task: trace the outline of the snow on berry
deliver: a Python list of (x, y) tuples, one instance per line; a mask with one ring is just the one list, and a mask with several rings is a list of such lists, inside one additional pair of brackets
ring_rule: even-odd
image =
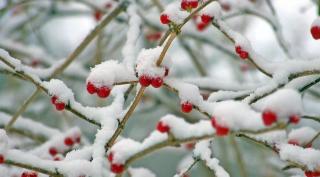
[(313, 129), (309, 127), (300, 127), (302, 128), (292, 129), (288, 135), (288, 143), (291, 144), (295, 144), (301, 146), (307, 146), (310, 141), (316, 136), (317, 132)]
[(97, 93), (100, 97), (104, 97), (103, 98), (108, 96), (112, 87), (114, 83), (121, 82), (131, 81), (136, 79), (132, 70), (127, 68), (125, 65), (114, 60), (108, 60), (97, 65), (93, 68), (91, 68), (91, 72), (87, 78), (87, 89), (90, 94)]
[(266, 116), (270, 118), (271, 120), (275, 116), (278, 122), (280, 120), (285, 120), (286, 123), (292, 115), (301, 115), (303, 110), (302, 105), (302, 101), (301, 96), (296, 90), (290, 89), (281, 89), (279, 90), (278, 90), (274, 93), (266, 97), (256, 104), (256, 108), (260, 110), (265, 112)]
[(320, 17), (317, 17), (313, 22), (311, 26), (310, 32), (311, 32), (312, 37), (316, 40), (320, 39)]
[(48, 89), (48, 93), (53, 96), (51, 98), (51, 103), (55, 105), (56, 109), (59, 110), (59, 111), (64, 109), (66, 105), (68, 105), (70, 101), (74, 101), (74, 95), (71, 89), (70, 89), (60, 80), (56, 79), (52, 79), (48, 82), (43, 82), (42, 85), (46, 88)]
[(304, 148), (299, 146), (288, 144), (280, 144), (282, 145), (278, 145), (279, 153), (280, 158), (283, 160), (297, 163), (301, 165), (306, 166), (307, 170), (313, 171), (319, 168), (320, 166), (320, 151), (312, 148)]
[(157, 130), (162, 133), (166, 133), (170, 131), (170, 127), (163, 122), (161, 121), (159, 121), (156, 127)]
[(213, 110), (212, 114), (215, 119), (215, 121), (216, 127), (221, 128), (221, 126), (224, 133), (224, 129), (226, 128), (237, 131), (238, 130), (258, 130), (264, 128), (264, 126), (261, 119), (261, 114), (251, 109), (250, 106), (244, 103), (230, 100), (231, 101), (224, 101), (216, 103)]
[(161, 22), (164, 24), (168, 24), (168, 21), (172, 22), (176, 24), (181, 24), (184, 20), (187, 16), (188, 18), (189, 13), (185, 11), (180, 8), (180, 4), (176, 2), (173, 2), (166, 6), (164, 11), (161, 14)]
[(208, 24), (209, 23), (214, 19), (220, 19), (221, 17), (221, 7), (219, 3), (215, 1), (213, 2), (208, 5), (203, 9), (200, 12), (201, 19), (204, 24)]
[(194, 154), (194, 156), (198, 157), (205, 162), (208, 167), (215, 172), (215, 176), (220, 177), (230, 177), (230, 175), (226, 172), (224, 168), (219, 165), (219, 160), (216, 158), (212, 158), (212, 153), (210, 147), (210, 141), (209, 140), (205, 140), (198, 142), (195, 146), (195, 148), (193, 152)]
[(156, 176), (153, 172), (148, 169), (144, 168), (129, 168), (128, 170), (128, 174), (129, 173), (131, 177), (156, 177)]

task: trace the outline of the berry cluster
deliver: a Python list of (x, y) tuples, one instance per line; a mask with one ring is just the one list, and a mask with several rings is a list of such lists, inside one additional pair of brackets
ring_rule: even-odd
[(87, 90), (89, 94), (93, 94), (97, 93), (97, 95), (101, 98), (106, 98), (110, 95), (111, 89), (110, 87), (106, 86), (96, 87), (93, 83), (89, 81), (88, 83), (87, 81)]
[[(147, 75), (141, 75), (139, 78), (139, 83), (144, 87), (149, 87), (147, 86), (151, 85), (155, 88), (158, 88), (162, 86), (163, 84), (163, 78), (158, 76), (159, 77), (151, 77)], [(164, 77), (165, 77), (169, 74), (169, 70), (166, 66), (165, 68), (165, 72)]]
[(235, 49), (236, 53), (238, 54), (240, 58), (244, 60), (248, 58), (249, 57), (249, 53), (247, 51), (243, 50), (241, 46), (236, 46)]
[(57, 96), (55, 96), (55, 95), (51, 97), (51, 102), (54, 106), (55, 105), (56, 110), (61, 111), (65, 109), (66, 104), (65, 103), (60, 101)]
[[(267, 109), (265, 110), (264, 110), (262, 114), (262, 118), (264, 125), (269, 126), (270, 126), (274, 123), (277, 122), (278, 118), (277, 114), (274, 111)], [(289, 122), (293, 124), (298, 124), (300, 122), (300, 118), (299, 116), (294, 114), (289, 117)]]
[(111, 166), (111, 171), (116, 174), (119, 174), (123, 172), (125, 167), (124, 166), (123, 164), (116, 163), (112, 162), (114, 161), (114, 156), (113, 152), (110, 152), (108, 156), (108, 161), (110, 162)]
[[(74, 146), (76, 144), (80, 144), (81, 142), (81, 136), (82, 135), (78, 134), (73, 136), (68, 136), (64, 138), (64, 145), (70, 148)], [(63, 156), (59, 154), (61, 154), (64, 152), (59, 152), (58, 148), (53, 146), (48, 149), (49, 154), (53, 157), (53, 160), (58, 161), (62, 160)]]
[(213, 117), (211, 118), (211, 122), (212, 126), (216, 129), (216, 135), (219, 136), (224, 136), (228, 135), (229, 131), (230, 131), (228, 127), (221, 125), (218, 123), (217, 122), (215, 117)]
[(26, 171), (22, 173), (21, 176), (22, 177), (38, 177), (38, 174), (36, 172), (32, 171)]

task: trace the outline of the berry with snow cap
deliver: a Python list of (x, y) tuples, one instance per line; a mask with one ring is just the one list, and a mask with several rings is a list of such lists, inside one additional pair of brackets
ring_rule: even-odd
[(228, 135), (229, 131), (229, 128), (225, 126), (223, 126), (217, 123), (216, 118), (214, 117), (211, 118), (211, 122), (212, 126), (216, 129), (216, 135), (219, 136), (224, 136)]
[(162, 133), (166, 133), (170, 131), (170, 127), (166, 124), (164, 122), (160, 121), (159, 123), (158, 121), (157, 127), (156, 127), (158, 131)]
[(190, 102), (186, 101), (187, 102), (183, 102), (181, 105), (181, 108), (182, 112), (186, 113), (190, 113), (192, 111), (193, 107), (193, 106)]
[(119, 174), (123, 172), (124, 170), (124, 165), (122, 164), (111, 164), (111, 171), (116, 174)]
[(270, 110), (265, 110), (264, 112), (263, 110), (262, 117), (263, 121), (266, 126), (270, 126), (271, 125), (275, 122), (277, 121), (277, 117), (276, 113)]

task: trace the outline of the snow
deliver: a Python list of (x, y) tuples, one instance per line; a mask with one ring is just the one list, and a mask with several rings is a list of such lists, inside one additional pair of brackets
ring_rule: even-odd
[(280, 89), (278, 90), (272, 94), (260, 100), (259, 104), (257, 104), (257, 108), (261, 111), (268, 110), (275, 112), (277, 115), (277, 117), (283, 120), (287, 120), (290, 116), (295, 115), (302, 115), (303, 109), (302, 105), (302, 101), (300, 93), (295, 90), (291, 89)]
[(211, 158), (212, 154), (210, 147), (210, 141), (206, 140), (202, 141), (201, 141), (195, 145), (195, 148), (193, 152), (194, 154), (194, 156), (198, 157), (202, 160), (205, 161), (206, 165), (212, 170), (213, 170), (216, 176), (219, 177), (230, 177), (230, 175), (226, 172), (224, 168), (219, 165), (219, 160), (215, 158)]
[(165, 10), (161, 13), (163, 14), (167, 14), (169, 17), (170, 21), (174, 22), (175, 24), (179, 24), (183, 23), (184, 19), (189, 15), (189, 13), (185, 11), (180, 8), (180, 3), (178, 2), (173, 2), (171, 3), (165, 7)]
[(131, 177), (156, 177), (156, 175), (151, 171), (145, 168), (130, 168), (128, 169), (128, 173), (129, 173)]
[(0, 129), (0, 154), (5, 155), (8, 149), (8, 136), (7, 136), (5, 131), (4, 129)]
[(56, 96), (58, 101), (62, 102), (66, 104), (71, 101), (74, 101), (74, 95), (71, 89), (70, 89), (60, 80), (56, 79), (52, 79), (48, 82), (44, 82), (42, 83), (44, 87), (48, 89), (48, 91), (49, 95), (54, 96)]
[(214, 19), (220, 19), (221, 17), (221, 7), (219, 3), (220, 2), (215, 1), (211, 3), (201, 10), (200, 13), (201, 14), (209, 15), (210, 17), (214, 17)]
[(312, 171), (318, 168), (320, 164), (320, 151), (312, 148), (306, 148), (306, 149), (302, 147), (288, 144), (282, 144), (278, 146), (279, 150), (279, 155), (282, 160), (289, 161), (297, 163), (301, 165), (305, 165), (306, 166), (308, 170)]
[(313, 21), (311, 26), (313, 27), (316, 26), (320, 27), (320, 17), (318, 17)]
[(304, 146), (308, 143), (314, 138), (317, 133), (315, 130), (310, 127), (302, 127), (295, 129), (291, 130), (289, 134), (288, 135), (288, 141), (293, 141), (298, 143), (299, 145)]
[(215, 106), (213, 112), (213, 117), (215, 117), (216, 121), (219, 125), (226, 126), (231, 129), (236, 131), (245, 129), (246, 130), (258, 130), (264, 128), (264, 126), (261, 118), (261, 114), (251, 109), (250, 106), (244, 103), (236, 101), (233, 101), (229, 100), (231, 101), (226, 101), (218, 102)]
[[(156, 66), (156, 63), (159, 58), (161, 53), (163, 49), (163, 47), (157, 46), (159, 47), (148, 49), (142, 49), (138, 55), (136, 63), (136, 70), (139, 76), (145, 75), (151, 77), (163, 77), (165, 73), (165, 68)], [(169, 62), (170, 58), (166, 56), (165, 55), (164, 61)]]
[(282, 130), (278, 130), (276, 131), (268, 132), (256, 135), (248, 135), (259, 141), (261, 141), (271, 145), (276, 144), (285, 143), (287, 139), (287, 135), (286, 131)]
[[(178, 91), (179, 99), (180, 97), (181, 102), (187, 102), (187, 101), (193, 104), (194, 105), (200, 105), (200, 104), (203, 100), (202, 96), (200, 94), (199, 88), (196, 86), (195, 85), (183, 82), (176, 79), (165, 79), (165, 83), (172, 87)], [(190, 94), (191, 93), (193, 94)]]
[(131, 81), (136, 79), (132, 70), (133, 69), (129, 69), (122, 63), (117, 62), (119, 61), (113, 60), (109, 60), (97, 65), (96, 64), (94, 68), (91, 68), (91, 72), (87, 78), (87, 82), (91, 82), (93, 84), (98, 88), (102, 87), (103, 86), (108, 86), (110, 89), (115, 83), (122, 82)]

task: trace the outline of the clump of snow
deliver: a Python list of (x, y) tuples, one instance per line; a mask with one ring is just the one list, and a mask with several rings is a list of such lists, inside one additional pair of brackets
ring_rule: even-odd
[(317, 132), (313, 129), (310, 127), (302, 127), (300, 128), (291, 130), (291, 131), (288, 135), (288, 141), (293, 141), (303, 146), (306, 145), (316, 136)]
[(287, 144), (282, 144), (278, 146), (279, 149), (279, 153), (280, 157), (282, 160), (294, 162), (307, 167), (308, 170), (312, 171), (319, 167), (320, 165), (320, 151), (312, 148), (305, 148), (298, 146)]
[(164, 14), (168, 15), (169, 19), (176, 24), (180, 24), (183, 23), (184, 19), (188, 17), (189, 13), (185, 11), (180, 8), (180, 4), (178, 2), (175, 2), (171, 3), (165, 7), (165, 10), (161, 13)]
[(129, 69), (123, 64), (115, 60), (109, 60), (97, 65), (93, 68), (91, 68), (91, 72), (87, 78), (87, 82), (91, 82), (95, 87), (99, 88), (103, 86), (108, 86), (110, 89), (114, 83), (118, 82), (122, 82), (136, 80), (136, 78), (134, 75), (133, 71)]
[(215, 1), (211, 3), (201, 10), (200, 14), (208, 15), (209, 16), (214, 18), (215, 19), (220, 19), (221, 17), (221, 8), (220, 4), (216, 1)]
[(195, 85), (188, 83), (183, 82), (175, 79), (167, 79), (166, 78), (165, 83), (169, 85), (178, 91), (179, 99), (180, 97), (181, 102), (189, 102), (193, 104), (194, 105), (199, 105), (203, 102), (203, 98), (200, 94), (199, 88)]
[(193, 152), (194, 154), (194, 156), (198, 157), (205, 162), (208, 167), (216, 173), (214, 174), (218, 177), (230, 177), (230, 175), (226, 172), (224, 168), (219, 165), (219, 160), (215, 158), (211, 158), (212, 154), (210, 147), (210, 141), (206, 140), (202, 140), (204, 141), (201, 141), (195, 145), (195, 148)]
[(277, 115), (278, 119), (285, 119), (287, 120), (290, 116), (295, 115), (301, 115), (303, 111), (302, 103), (302, 99), (300, 93), (295, 90), (291, 89), (281, 89), (279, 90), (278, 90), (272, 94), (262, 99), (257, 107), (260, 111), (269, 110), (275, 112)]
[(254, 139), (264, 142), (271, 145), (274, 144), (284, 143), (286, 141), (287, 137), (286, 131), (282, 130), (276, 130), (278, 131), (273, 131), (260, 134), (256, 135), (248, 135), (254, 137)]
[(252, 110), (250, 106), (244, 103), (236, 101), (228, 100), (230, 101), (223, 101), (216, 104), (213, 111), (213, 116), (215, 117), (216, 121), (219, 125), (226, 126), (231, 129), (234, 130), (238, 130), (242, 129), (249, 130), (258, 130), (264, 128), (263, 122), (262, 122), (261, 118), (261, 114), (253, 110)]
[(74, 95), (71, 89), (66, 86), (61, 80), (56, 79), (52, 79), (48, 82), (43, 82), (42, 85), (46, 88), (48, 89), (48, 93), (52, 96), (56, 96), (59, 101), (65, 103), (67, 103), (71, 101), (74, 101)]
[(156, 177), (156, 176), (153, 172), (148, 169), (144, 168), (129, 168), (128, 170), (128, 174), (129, 173), (131, 177)]
[(312, 23), (311, 27), (312, 25), (312, 27), (317, 26), (319, 27), (320, 25), (320, 17), (317, 17)]
[(189, 154), (180, 161), (177, 167), (177, 174), (173, 177), (179, 177), (183, 175), (189, 168), (194, 162), (195, 161), (192, 155), (190, 154)]
[[(163, 49), (163, 47), (157, 46), (159, 47), (148, 49), (142, 49), (139, 54), (137, 58), (136, 66), (136, 70), (139, 76), (145, 75), (151, 77), (163, 77), (165, 74), (165, 68), (163, 67), (158, 67), (156, 64), (157, 60), (158, 60), (161, 53)], [(163, 66), (165, 66), (169, 69), (171, 61), (169, 57), (165, 56)]]
[(113, 162), (120, 164), (124, 164), (126, 160), (126, 159), (136, 152), (138, 152), (141, 148), (140, 143), (131, 139), (125, 138), (124, 138), (117, 143), (112, 146), (111, 151), (113, 154)]
[(161, 118), (160, 121), (164, 123), (170, 127), (170, 133), (172, 133), (175, 138), (180, 138), (182, 139), (192, 137), (198, 137), (206, 135), (212, 135), (214, 134), (214, 130), (211, 125), (211, 122), (206, 120), (202, 120), (198, 122), (193, 124), (187, 123), (184, 119), (180, 118), (175, 117), (177, 116), (171, 115), (170, 114)]
[(8, 149), (8, 136), (7, 136), (5, 131), (4, 129), (0, 129), (0, 154), (3, 154), (1, 155), (5, 154)]

